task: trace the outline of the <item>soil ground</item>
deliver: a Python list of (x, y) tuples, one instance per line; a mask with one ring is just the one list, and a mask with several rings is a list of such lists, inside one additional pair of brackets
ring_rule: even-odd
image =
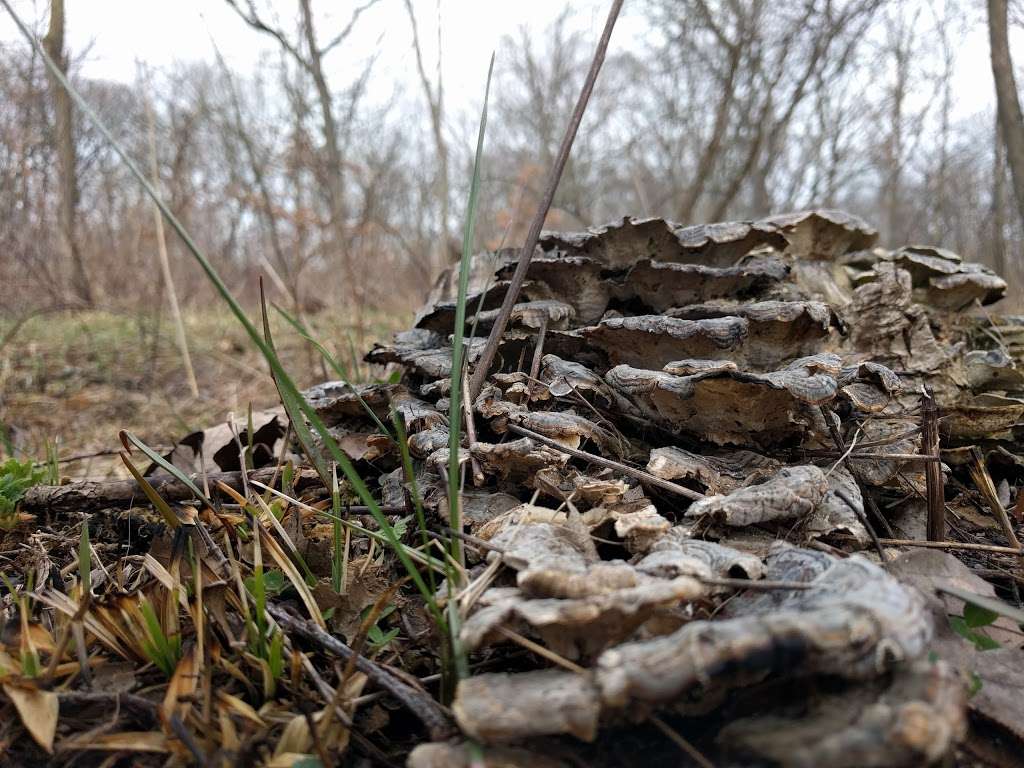
[[(128, 429), (153, 446), (168, 446), (191, 431), (215, 425), (230, 413), (245, 414), (250, 402), (255, 409), (277, 406), (277, 395), (265, 363), (235, 318), (221, 310), (186, 314), (186, 330), (200, 394), (197, 399), (191, 395), (168, 316), (96, 311), (41, 315), (26, 322), (0, 350), (0, 454), (45, 458), (48, 442), (58, 448), (62, 475), (74, 480), (128, 476), (117, 457), (119, 429)], [(308, 320), (313, 333), (358, 380), (371, 379), (374, 373), (365, 363), (352, 364), (376, 341), (409, 324), (409, 317), (381, 313), (363, 317), (361, 322), (326, 311)], [(272, 319), (272, 332), (286, 367), (302, 387), (333, 377), (321, 365), (320, 356), (277, 314)], [(14, 322), (0, 317), (0, 340), (6, 337)]]

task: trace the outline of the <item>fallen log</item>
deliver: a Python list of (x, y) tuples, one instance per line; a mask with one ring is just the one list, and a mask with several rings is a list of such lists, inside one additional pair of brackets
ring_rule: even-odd
[[(121, 480), (85, 481), (56, 486), (39, 485), (29, 489), (20, 504), (21, 511), (31, 514), (52, 513), (86, 512), (106, 508), (128, 508), (134, 505), (148, 505), (148, 501), (134, 479)], [(184, 502), (193, 499), (194, 495), (187, 485), (173, 476), (161, 474), (146, 478), (161, 497), (170, 502)], [(217, 483), (223, 483), (235, 490), (243, 491), (243, 473), (239, 471), (218, 473), (211, 473), (206, 476), (212, 494), (216, 494)], [(312, 470), (300, 470), (294, 476), (293, 483), (299, 491), (309, 487), (320, 480)], [(270, 484), (275, 476), (275, 467), (266, 467), (248, 472), (248, 479)], [(196, 483), (201, 484), (202, 478), (196, 478)], [(277, 469), (276, 474), (279, 479), (281, 472)]]

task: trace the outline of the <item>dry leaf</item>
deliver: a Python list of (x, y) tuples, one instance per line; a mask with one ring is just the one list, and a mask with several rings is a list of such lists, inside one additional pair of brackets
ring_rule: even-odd
[(31, 685), (12, 682), (3, 683), (3, 690), (16, 709), (24, 727), (36, 742), (49, 754), (53, 754), (53, 746), (59, 715), (59, 698), (55, 692), (42, 690)]

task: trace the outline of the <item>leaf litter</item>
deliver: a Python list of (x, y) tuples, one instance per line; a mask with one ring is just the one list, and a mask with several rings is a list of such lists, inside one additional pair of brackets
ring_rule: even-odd
[[(819, 209), (753, 221), (684, 226), (660, 219), (629, 219), (577, 233), (543, 233), (486, 384), (467, 406), (457, 457), (462, 470), (461, 529), (453, 533), (447, 489), (453, 333), (457, 314), (449, 275), (409, 329), (366, 355), (394, 375), (374, 384), (324, 382), (303, 393), (380, 502), (452, 623), (470, 670), (451, 692), (437, 683), (444, 661), (438, 627), (421, 595), (412, 589), (373, 517), (343, 481), (336, 498), (308, 468), (284, 410), (253, 413), (187, 437), (140, 476), (171, 513), (148, 513), (138, 493), (36, 487), (20, 503), (36, 525), (19, 524), (4, 536), (6, 629), (2, 638), (3, 700), (31, 739), (8, 742), (8, 753), (26, 761), (39, 749), (93, 765), (134, 752), (136, 764), (383, 765), (635, 765), (646, 764), (916, 766), (952, 759), (963, 765), (991, 764), (1021, 745), (1021, 627), (1012, 619), (1024, 574), (1013, 501), (1024, 484), (1024, 320), (977, 309), (1000, 299), (1006, 284), (992, 272), (939, 247), (879, 248), (875, 230), (849, 213)], [(471, 268), (464, 348), (470, 367), (478, 360), (509, 284), (510, 258), (480, 253)], [(921, 397), (932, 392), (939, 409), (940, 455), (928, 455)], [(920, 541), (935, 508), (936, 492), (945, 517), (943, 542)], [(442, 541), (460, 537), (466, 561), (447, 568)], [(409, 466), (390, 426), (393, 413), (407, 436)], [(195, 500), (178, 473), (192, 476), (212, 505)], [(935, 489), (925, 470), (939, 461), (941, 486)]]

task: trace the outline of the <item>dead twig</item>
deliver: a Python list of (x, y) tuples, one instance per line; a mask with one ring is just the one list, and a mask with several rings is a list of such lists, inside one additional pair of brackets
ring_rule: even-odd
[(494, 323), (470, 381), (470, 392), (473, 398), (479, 394), (487, 377), (525, 279), (532, 256), (570, 154), (577, 133), (603, 62), (611, 35), (623, 4), (623, 0), (613, 0), (604, 29), (596, 47), (592, 61), (577, 102), (562, 139), (560, 147), (546, 183), (545, 188), (521, 251), (516, 269), (512, 277), (497, 318)]
[(548, 316), (545, 314), (541, 321), (537, 334), (534, 351), (532, 359), (530, 373), (529, 375), (532, 382), (537, 382), (539, 375), (548, 323)]
[[(21, 502), (22, 510), (29, 513), (53, 513), (85, 512), (103, 508), (128, 508), (145, 499), (135, 480), (112, 480), (108, 481), (86, 481), (57, 486), (36, 486), (28, 490)], [(182, 482), (169, 474), (150, 475), (146, 478), (160, 496), (170, 503), (189, 501), (194, 498), (194, 493)], [(222, 483), (240, 492), (243, 488), (243, 472), (212, 473), (208, 477), (212, 488)], [(276, 467), (266, 467), (248, 472), (248, 479), (268, 482), (274, 479)], [(301, 471), (296, 473), (295, 482), (300, 488), (311, 486), (318, 480), (313, 472)]]
[(385, 690), (406, 707), (427, 729), (432, 740), (437, 741), (449, 738), (457, 732), (449, 716), (437, 702), (428, 695), (411, 687), (388, 672), (384, 668), (364, 657), (356, 655), (350, 647), (313, 623), (297, 617), (277, 605), (267, 605), (267, 611), (283, 629), (300, 636), (327, 652), (347, 661), (355, 657), (355, 667), (377, 686)]
[[(472, 404), (473, 402), (469, 395), (469, 389), (467, 377), (462, 377), (462, 396), (464, 415), (469, 446), (477, 442), (475, 423)], [(474, 485), (479, 488), (485, 483), (485, 477), (479, 463), (475, 457), (471, 457), (470, 461)]]
[(968, 551), (974, 551), (1013, 555), (1024, 556), (1024, 548), (1018, 547), (1017, 548), (966, 542), (944, 541), (930, 541), (884, 538), (879, 541), (888, 546), (907, 546), (936, 549), (958, 549)]
[(509, 425), (507, 429), (517, 434), (528, 437), (547, 446), (572, 456), (622, 473), (638, 479), (643, 483), (654, 486), (694, 501), (705, 498), (704, 494), (655, 476), (645, 471), (586, 452), (570, 448), (540, 434), (516, 425)]
[(860, 452), (853, 452), (842, 454), (836, 451), (830, 451), (809, 449), (804, 452), (809, 456), (818, 456), (826, 458), (842, 457), (844, 461), (849, 460), (868, 460), (879, 461), (884, 460), (891, 461), (929, 463), (941, 463), (942, 459), (940, 455), (908, 454), (896, 453), (892, 454)]
[[(928, 512), (927, 525), (927, 537), (929, 541), (941, 541), (945, 539), (946, 526), (943, 478), (940, 464), (930, 463), (925, 467)], [(925, 455), (938, 455), (939, 449), (938, 410), (931, 392), (925, 389), (922, 394), (921, 411), (922, 449)]]
[(972, 446), (971, 451), (972, 460), (969, 466), (971, 476), (999, 524), (1011, 547), (1020, 551), (1021, 544), (1015, 532), (1012, 524), (998, 497), (998, 493), (985, 464), (983, 455), (977, 446)]
[[(847, 449), (843, 438), (836, 423), (833, 412), (827, 406), (821, 405), (820, 410), (832, 438), (836, 445), (840, 455), (844, 456), (843, 463), (859, 486), (860, 482), (848, 462)], [(868, 533), (879, 556), (880, 560), (884, 563), (887, 559), (876, 532), (870, 521), (862, 508), (857, 506), (842, 490), (837, 488), (836, 493), (855, 514)], [(879, 510), (870, 496), (865, 489), (861, 487), (861, 494), (863, 499), (867, 500), (877, 518), (884, 521)]]

